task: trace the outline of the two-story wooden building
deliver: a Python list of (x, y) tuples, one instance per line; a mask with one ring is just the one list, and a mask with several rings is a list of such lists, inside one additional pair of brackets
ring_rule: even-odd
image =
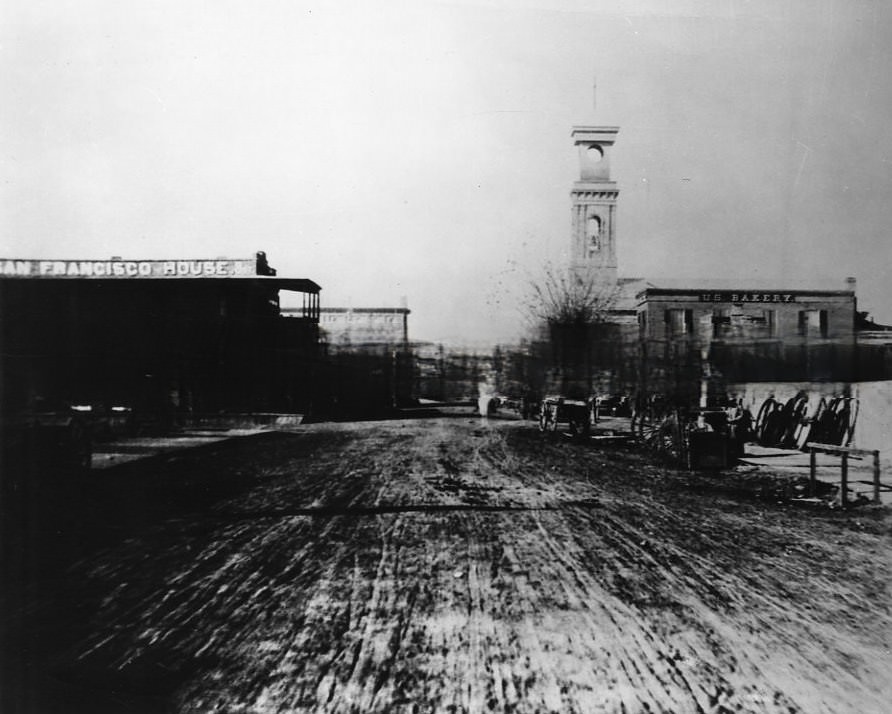
[[(320, 287), (311, 280), (278, 277), (262, 253), (247, 259), (157, 260), (48, 260), (0, 259), (0, 341), (2, 345), (3, 409), (18, 410), (37, 403), (122, 405), (141, 418), (163, 424), (189, 415), (225, 412), (304, 411), (311, 405), (317, 356)], [(279, 310), (279, 292), (284, 290), (302, 294), (303, 306), (295, 317), (284, 319)]]

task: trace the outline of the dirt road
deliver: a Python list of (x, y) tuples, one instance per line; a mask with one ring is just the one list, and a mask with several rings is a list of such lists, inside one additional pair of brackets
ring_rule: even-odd
[(134, 502), (126, 484), (104, 483), (102, 500), (94, 501), (95, 549), (53, 587), (45, 585), (25, 614), (31, 623), (33, 705), (56, 711), (295, 712), (887, 712), (892, 700), (892, 607), (889, 511), (871, 508), (845, 514), (807, 511), (727, 493), (720, 478), (677, 473), (625, 447), (599, 448), (546, 438), (527, 423), (464, 416), (448, 418), (307, 427), (304, 431), (206, 456), (175, 476), (190, 484), (189, 500), (165, 501), (165, 474), (141, 474), (151, 482)]

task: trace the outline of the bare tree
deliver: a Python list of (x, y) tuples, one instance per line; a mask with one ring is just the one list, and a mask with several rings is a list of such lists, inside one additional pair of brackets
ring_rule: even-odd
[(572, 398), (585, 398), (592, 394), (593, 384), (592, 342), (599, 340), (600, 328), (610, 322), (611, 312), (618, 302), (619, 290), (616, 284), (604, 284), (570, 268), (558, 268), (546, 263), (540, 277), (529, 280), (527, 292), (519, 306), (534, 331), (541, 333), (550, 346), (552, 366), (545, 368), (545, 389)]
[(550, 327), (561, 326), (576, 326), (583, 327), (605, 322), (618, 299), (618, 287), (588, 279), (574, 270), (556, 268), (550, 264), (545, 264), (541, 278), (530, 279), (528, 292), (522, 303), (523, 314), (535, 325), (546, 324)]

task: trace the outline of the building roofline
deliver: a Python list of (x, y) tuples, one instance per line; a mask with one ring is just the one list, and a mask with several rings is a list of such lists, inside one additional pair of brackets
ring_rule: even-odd
[(269, 276), (239, 276), (194, 278), (190, 277), (142, 277), (138, 278), (114, 277), (94, 277), (83, 279), (50, 276), (37, 278), (29, 278), (2, 276), (0, 282), (34, 285), (127, 285), (131, 286), (148, 284), (157, 285), (187, 285), (191, 286), (206, 285), (241, 285), (250, 284), (257, 287), (271, 288), (289, 291), (318, 294), (323, 288), (310, 279), (284, 278)]
[(321, 307), (320, 310), (323, 313), (373, 313), (396, 314), (410, 314), (411, 310), (407, 308), (397, 307), (361, 307), (357, 308), (337, 307)]
[[(709, 288), (668, 288), (648, 287), (636, 293), (636, 298), (640, 298), (646, 295), (658, 296), (662, 295), (671, 296), (694, 296), (721, 293), (743, 294), (747, 295), (780, 294), (798, 296), (836, 297), (842, 296), (855, 297), (855, 292), (850, 290), (822, 290), (788, 289), (781, 288), (771, 289), (760, 288), (756, 289), (750, 289), (743, 287), (733, 289), (723, 288), (719, 289)], [(760, 302), (749, 300), (739, 300), (738, 302)]]
[(126, 259), (116, 256), (106, 259), (60, 259), (0, 258), (0, 280), (24, 282), (64, 281), (76, 283), (97, 283), (159, 281), (196, 283), (230, 281), (239, 282), (252, 281), (259, 285), (269, 281), (278, 289), (318, 293), (322, 288), (310, 279), (278, 277), (275, 269), (269, 266), (265, 252), (259, 251), (251, 258), (175, 259)]

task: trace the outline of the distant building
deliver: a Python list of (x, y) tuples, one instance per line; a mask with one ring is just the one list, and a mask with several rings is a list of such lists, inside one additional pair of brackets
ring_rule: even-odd
[[(326, 399), (318, 405), (319, 409), (332, 417), (358, 417), (383, 416), (394, 409), (413, 403), (413, 362), (410, 350), (408, 328), (409, 309), (405, 305), (401, 307), (362, 307), (358, 308), (320, 307), (320, 339), (324, 352)], [(284, 316), (292, 315), (293, 310), (286, 308), (282, 310)]]
[(408, 344), (408, 317), (411, 311), (406, 307), (375, 308), (371, 307), (360, 308), (324, 307), (320, 309), (320, 327), (324, 338), (330, 349), (340, 349), (353, 347), (377, 345), (388, 345), (404, 349)]
[(498, 363), (501, 359), (499, 348), (493, 350), (426, 342), (413, 344), (412, 351), (414, 360), (415, 394), (418, 398), (433, 401), (475, 403), (482, 390), (493, 392), (498, 386), (495, 379), (496, 373), (501, 367)]

